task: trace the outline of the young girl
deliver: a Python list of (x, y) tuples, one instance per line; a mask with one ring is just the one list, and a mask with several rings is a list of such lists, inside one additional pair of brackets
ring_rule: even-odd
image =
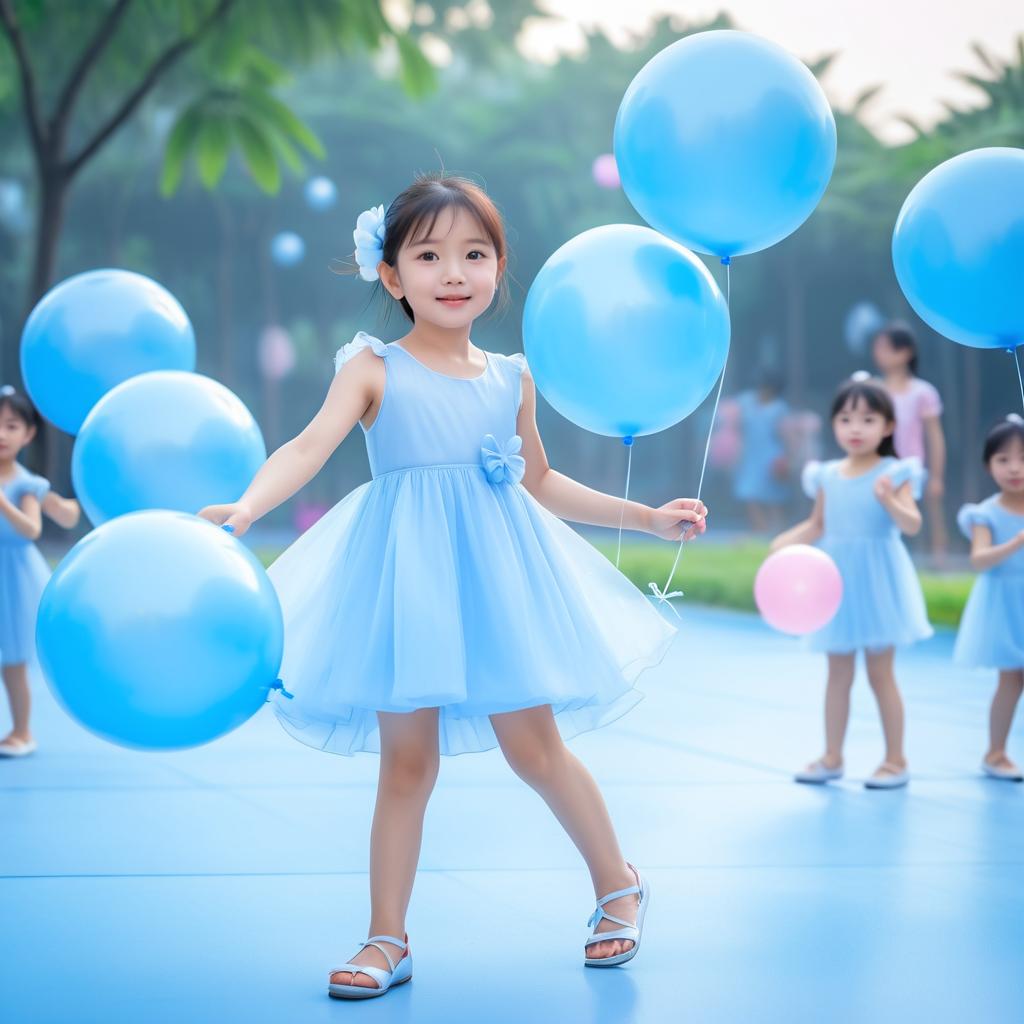
[(782, 384), (780, 376), (772, 370), (762, 370), (757, 388), (740, 393), (737, 399), (740, 416), (741, 441), (739, 461), (734, 480), (734, 497), (746, 506), (749, 525), (756, 533), (778, 530), (783, 523), (783, 508), (789, 496), (788, 469), (784, 431), (784, 424), (790, 408), (782, 396)]
[[(437, 775), (440, 756), (500, 747), (513, 770), (544, 798), (586, 860), (598, 899), (583, 962), (607, 967), (628, 961), (637, 951), (650, 891), (647, 881), (624, 859), (601, 795), (592, 777), (562, 741), (615, 720), (642, 699), (632, 685), (639, 673), (663, 658), (675, 630), (610, 563), (558, 518), (618, 527), (623, 501), (590, 489), (550, 468), (535, 422), (536, 392), (524, 358), (482, 351), (469, 341), (472, 324), (490, 305), (506, 267), (506, 242), (500, 214), (482, 190), (462, 178), (421, 176), (389, 205), (362, 213), (354, 232), (361, 277), (380, 280), (413, 325), (390, 345), (361, 332), (337, 354), (336, 375), (321, 410), (303, 432), (272, 455), (236, 504), (205, 508), (200, 514), (240, 534), (308, 482), (358, 421), (364, 431), (373, 480), (353, 491), (282, 554), (269, 571), (284, 608), (286, 641), (282, 677), (295, 698), (275, 705), (282, 725), (301, 742), (333, 753), (380, 752), (380, 773), (370, 847), (371, 927), (359, 953), (330, 976), (329, 993), (338, 998), (371, 998), (410, 978), (412, 967), (404, 921), (416, 870), (425, 807)], [(697, 500), (675, 499), (658, 508), (627, 502), (624, 526), (675, 541), (704, 531), (705, 506)]]
[(893, 448), (894, 409), (883, 386), (862, 372), (840, 387), (830, 411), (836, 441), (847, 457), (823, 463), (809, 463), (804, 470), (802, 484), (815, 503), (809, 518), (773, 540), (772, 551), (791, 543), (819, 543), (838, 566), (843, 582), (843, 598), (834, 619), (809, 637), (811, 647), (828, 654), (828, 677), (825, 708), (826, 753), (794, 776), (797, 782), (823, 783), (843, 775), (842, 747), (849, 715), (849, 704), (857, 651), (863, 649), (869, 680), (879, 707), (886, 744), (885, 760), (865, 784), (868, 788), (895, 788), (906, 784), (909, 776), (903, 749), (903, 706), (893, 671), (894, 648), (931, 635), (920, 584), (899, 533), (917, 534), (922, 522), (914, 498), (923, 474), (917, 458), (897, 459)]
[(1024, 684), (1024, 419), (1013, 414), (990, 431), (984, 443), (983, 461), (1000, 491), (979, 504), (965, 504), (958, 514), (958, 524), (971, 542), (971, 565), (982, 574), (974, 585), (963, 614), (954, 651), (954, 660), (965, 665), (998, 670), (998, 685), (990, 709), (990, 747), (981, 764), (982, 771), (993, 778), (1024, 782), (1024, 774), (1006, 754), (1006, 744), (1013, 718)]
[(917, 457), (926, 468), (925, 501), (929, 519), (932, 553), (937, 558), (944, 557), (948, 544), (942, 502), (946, 453), (945, 439), (940, 417), (943, 407), (939, 393), (933, 385), (918, 376), (918, 350), (915, 336), (907, 325), (895, 321), (878, 332), (873, 339), (872, 353), (894, 405), (896, 423), (893, 444), (902, 457)]
[(50, 573), (49, 566), (33, 542), (41, 535), (41, 515), (44, 510), (68, 529), (78, 522), (79, 510), (77, 502), (51, 494), (48, 481), (29, 472), (17, 461), (19, 453), (35, 438), (39, 424), (38, 414), (30, 402), (9, 385), (0, 388), (0, 664), (13, 722), (12, 730), (0, 743), (0, 757), (21, 757), (32, 753), (38, 748), (30, 729), (30, 695), (26, 666), (33, 656), (35, 620), (39, 600)]

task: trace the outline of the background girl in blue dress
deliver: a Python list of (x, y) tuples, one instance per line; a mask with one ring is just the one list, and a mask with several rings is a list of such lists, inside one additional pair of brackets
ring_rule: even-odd
[(52, 494), (46, 480), (29, 472), (18, 460), (18, 455), (33, 441), (39, 426), (38, 413), (29, 401), (9, 385), (0, 389), (0, 665), (11, 712), (12, 729), (0, 742), (0, 758), (22, 757), (32, 753), (38, 748), (30, 727), (31, 701), (27, 669), (35, 654), (34, 638), (36, 614), (40, 597), (50, 574), (49, 566), (33, 542), (41, 535), (43, 510), (69, 529), (77, 523), (79, 515), (77, 502)]
[(979, 572), (963, 613), (954, 650), (954, 661), (967, 666), (997, 670), (998, 684), (990, 709), (990, 744), (980, 769), (989, 776), (1014, 781), (1024, 780), (1021, 770), (1007, 755), (1006, 746), (1014, 715), (1024, 687), (1024, 420), (1013, 414), (990, 431), (984, 442), (983, 460), (999, 491), (979, 504), (965, 504), (958, 513), (958, 524), (971, 543), (971, 566)]
[(825, 706), (826, 753), (795, 776), (798, 782), (823, 783), (843, 775), (842, 749), (849, 716), (849, 705), (857, 650), (863, 650), (869, 681), (878, 703), (886, 744), (885, 760), (865, 783), (868, 788), (892, 788), (905, 785), (909, 777), (903, 749), (904, 712), (893, 669), (894, 649), (931, 635), (921, 586), (900, 533), (915, 534), (921, 529), (921, 517), (914, 498), (920, 495), (923, 472), (918, 458), (897, 459), (892, 438), (895, 423), (893, 405), (883, 386), (861, 373), (840, 387), (831, 407), (832, 430), (846, 457), (823, 463), (808, 463), (802, 476), (805, 490), (815, 503), (809, 518), (773, 540), (772, 551), (791, 543), (816, 543), (833, 558), (843, 579), (843, 597), (836, 615), (828, 624), (808, 637), (811, 648), (828, 653), (828, 677)]
[[(489, 307), (505, 271), (507, 245), (499, 213), (484, 192), (463, 178), (421, 177), (390, 204), (361, 214), (354, 237), (361, 277), (377, 278), (413, 324), (407, 335), (389, 345), (362, 332), (338, 354), (336, 376), (320, 411), (304, 431), (273, 454), (236, 504), (206, 508), (199, 513), (241, 535), (251, 523), (304, 487), (357, 422), (364, 430), (373, 480), (349, 494), (292, 545), (269, 569), (286, 617), (282, 680), (295, 697), (275, 705), (283, 726), (300, 741), (335, 753), (380, 752), (380, 775), (371, 839), (371, 934), (361, 951), (330, 977), (329, 994), (343, 999), (377, 996), (412, 976), (404, 923), (418, 859), (424, 811), (438, 772), (439, 756), (500, 747), (513, 770), (544, 798), (586, 860), (598, 898), (583, 962), (604, 967), (624, 962), (636, 953), (649, 895), (648, 883), (622, 856), (604, 801), (591, 775), (564, 745), (565, 738), (612, 722), (642, 698), (632, 684), (642, 670), (663, 658), (675, 630), (625, 577), (559, 518), (616, 527), (624, 510), (621, 499), (595, 491), (550, 468), (535, 422), (536, 394), (525, 358), (481, 351), (469, 341), (472, 322)], [(705, 508), (698, 500), (676, 499), (658, 508), (627, 502), (624, 526), (674, 541), (703, 531)]]
[(734, 497), (745, 505), (749, 526), (757, 533), (778, 530), (782, 525), (783, 508), (790, 495), (789, 469), (783, 425), (791, 410), (782, 395), (782, 377), (774, 370), (766, 369), (761, 371), (757, 388), (742, 392), (736, 399), (740, 422), (741, 444), (733, 484)]

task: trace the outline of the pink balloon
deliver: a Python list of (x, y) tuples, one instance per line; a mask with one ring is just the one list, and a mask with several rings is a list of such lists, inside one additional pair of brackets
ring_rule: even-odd
[(833, 560), (822, 550), (808, 545), (798, 544), (788, 546), (770, 555), (759, 568), (754, 584), (754, 596), (758, 609), (767, 623), (780, 631), (796, 635), (806, 634), (821, 628), (833, 618), (840, 606), (843, 590), (842, 578)]
[(592, 175), (595, 182), (600, 188), (613, 189), (620, 187), (620, 179), (616, 161), (614, 155), (606, 152), (595, 159), (592, 166)]
[(293, 342), (288, 332), (278, 325), (268, 325), (260, 334), (258, 358), (261, 370), (265, 378), (272, 380), (280, 380), (287, 376), (294, 369), (296, 358)]

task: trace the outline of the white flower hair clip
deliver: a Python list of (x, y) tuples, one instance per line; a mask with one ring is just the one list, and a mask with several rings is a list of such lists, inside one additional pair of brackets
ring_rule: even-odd
[(383, 249), (385, 237), (385, 213), (383, 205), (369, 208), (359, 215), (353, 234), (355, 246), (355, 258), (359, 268), (360, 277), (367, 282), (379, 279), (377, 268), (383, 257)]
[(16, 390), (13, 386), (9, 385), (3, 385), (0, 389), (0, 397), (7, 397), (15, 394)]
[(1011, 413), (1006, 416), (1006, 421), (1018, 425), (1024, 425), (1024, 419), (1019, 414), (1015, 413)]
[(850, 380), (856, 383), (862, 383), (871, 380), (871, 373), (865, 370), (858, 370), (851, 375)]

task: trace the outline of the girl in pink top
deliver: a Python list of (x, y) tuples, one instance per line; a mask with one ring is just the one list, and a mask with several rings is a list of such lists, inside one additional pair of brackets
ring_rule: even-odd
[(942, 505), (946, 451), (944, 434), (940, 418), (943, 409), (940, 394), (933, 385), (917, 376), (918, 368), (918, 352), (916, 338), (908, 325), (893, 321), (874, 336), (872, 348), (874, 360), (883, 377), (884, 384), (893, 401), (896, 417), (894, 445), (899, 458), (917, 456), (927, 468), (927, 483), (924, 498), (929, 523), (932, 555), (940, 559), (945, 555), (948, 543)]

